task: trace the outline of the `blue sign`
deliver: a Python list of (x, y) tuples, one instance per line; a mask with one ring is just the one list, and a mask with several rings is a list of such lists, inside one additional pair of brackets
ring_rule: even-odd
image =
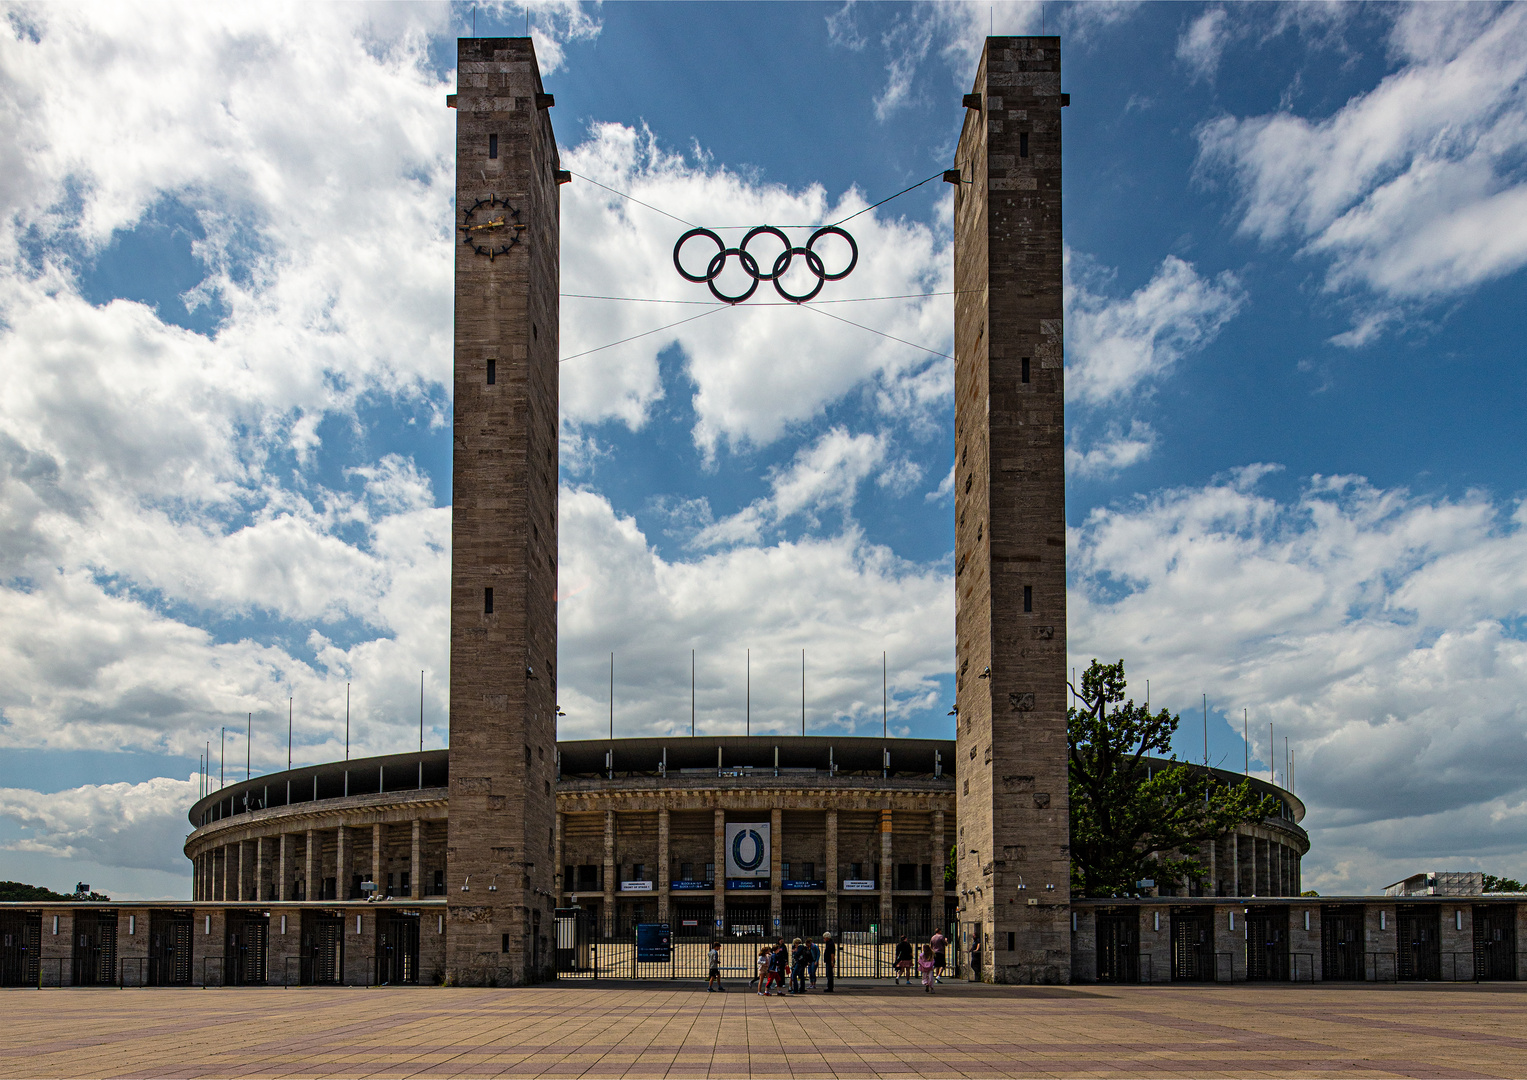
[(767, 890), (771, 886), (768, 878), (727, 878), (726, 883), (726, 888), (732, 890)]
[(671, 936), (669, 924), (637, 924), (637, 961), (641, 963), (671, 963)]
[(816, 890), (825, 889), (825, 880), (787, 880), (782, 883), (782, 889), (787, 890)]
[(672, 890), (709, 890), (713, 888), (713, 883), (709, 881), (697, 881), (686, 880), (670, 882)]

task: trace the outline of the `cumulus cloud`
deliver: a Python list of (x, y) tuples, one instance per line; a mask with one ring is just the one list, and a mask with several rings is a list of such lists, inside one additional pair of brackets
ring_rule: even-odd
[(693, 561), (668, 561), (655, 552), (633, 519), (617, 515), (606, 498), (593, 491), (562, 490), (559, 700), (568, 714), (560, 728), (564, 737), (595, 738), (609, 723), (607, 656), (615, 652), (615, 722), (617, 736), (687, 733), (690, 719), (690, 649), (695, 650), (698, 729), (714, 733), (741, 733), (748, 720), (748, 652), (751, 648), (751, 721), (754, 732), (800, 730), (801, 648), (807, 648), (807, 729), (847, 731), (881, 719), (881, 650), (888, 655), (891, 718), (902, 726), (911, 712), (940, 704), (938, 678), (952, 666), (953, 588), (947, 559), (926, 565), (904, 560), (850, 528), (830, 537), (729, 548)]
[[(1391, 52), (1404, 65), (1368, 93), (1357, 95), (1326, 119), (1309, 119), (1286, 112), (1251, 118), (1221, 117), (1199, 129), (1200, 163), (1205, 173), (1230, 176), (1241, 196), (1240, 231), (1265, 243), (1290, 242), (1326, 263), (1325, 285), (1330, 290), (1363, 289), (1379, 302), (1423, 302), (1455, 295), (1527, 265), (1527, 178), (1522, 165), (1527, 145), (1527, 10), (1518, 5), (1412, 5), (1399, 8), (1390, 39)], [(1355, 345), (1372, 338), (1367, 332), (1342, 339)]]
[(1084, 451), (1074, 445), (1068, 445), (1066, 451), (1066, 468), (1069, 475), (1089, 479), (1111, 475), (1147, 459), (1157, 444), (1157, 434), (1148, 424), (1138, 419), (1132, 422), (1127, 433), (1116, 427), (1110, 428), (1101, 440), (1089, 443)]
[(0, 849), (18, 853), (38, 853), (71, 860), (86, 860), (128, 868), (183, 872), (186, 864), (180, 847), (189, 828), (185, 812), (198, 794), (195, 776), (182, 780), (163, 777), (136, 784), (122, 783), (84, 786), (45, 795), (28, 789), (0, 788), (0, 819), (9, 819), (22, 829), (22, 838), (0, 845)]
[[(769, 222), (826, 224), (864, 209), (868, 200), (852, 189), (834, 200), (817, 184), (798, 191), (752, 181), (726, 168), (663, 150), (649, 132), (615, 124), (596, 124), (585, 141), (568, 149), (563, 162), (579, 174), (662, 210), (662, 214), (579, 179), (563, 188), (563, 284), (567, 294), (648, 298), (662, 303), (625, 303), (570, 297), (564, 301), (562, 392), (563, 420), (576, 427), (611, 420), (639, 430), (665, 392), (658, 360), (676, 348), (692, 390), (695, 445), (710, 457), (727, 445), (764, 446), (779, 438), (790, 425), (816, 418), (830, 403), (865, 385), (875, 386), (880, 408), (912, 423), (937, 406), (924, 389), (938, 382), (952, 334), (952, 304), (948, 292), (952, 265), (950, 239), (922, 224), (874, 212), (859, 215), (850, 226), (861, 256), (852, 275), (822, 292), (822, 301), (867, 297), (908, 297), (829, 309), (914, 345), (908, 345), (780, 300), (766, 284), (747, 305), (712, 309), (685, 305), (715, 303), (705, 286), (686, 282), (673, 271), (672, 247), (691, 221), (719, 227), (731, 243), (742, 240), (741, 229)], [(685, 246), (686, 259), (697, 269), (715, 252), (702, 237)], [(847, 264), (848, 248), (829, 238), (820, 248), (832, 269)], [(764, 236), (753, 247), (771, 264), (779, 243)], [(810, 229), (790, 228), (794, 243), (805, 244)], [(645, 334), (615, 348), (601, 347)]]
[[(1301, 795), (1310, 806), (1315, 839), (1308, 878), (1318, 888), (1374, 889), (1408, 867), (1418, 848), (1397, 841), (1410, 823), (1433, 832), (1432, 851), (1509, 852), (1516, 861), (1527, 857), (1527, 834), (1516, 808), (1527, 798), (1522, 779), (1527, 759), (1527, 649), (1520, 630), (1527, 605), (1527, 514), (1521, 505), (1503, 509), (1478, 496), (1428, 499), (1343, 477), (1312, 478), (1295, 501), (1281, 503), (1257, 490), (1266, 467), (1248, 468), (1206, 487), (1169, 490), (1136, 504), (1095, 511), (1072, 533), (1071, 662), (1124, 655), (1137, 679), (1151, 678), (1156, 700), (1195, 700), (1201, 691), (1233, 713), (1248, 708), (1254, 726), (1273, 722), (1297, 749)], [(1395, 843), (1366, 851), (1368, 826), (1380, 822)], [(1455, 831), (1441, 847), (1443, 821)]]

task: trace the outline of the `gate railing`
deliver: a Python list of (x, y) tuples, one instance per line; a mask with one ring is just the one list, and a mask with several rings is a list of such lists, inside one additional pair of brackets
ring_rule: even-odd
[(1398, 982), (1398, 966), (1396, 953), (1391, 951), (1364, 952), (1364, 971), (1365, 981)]

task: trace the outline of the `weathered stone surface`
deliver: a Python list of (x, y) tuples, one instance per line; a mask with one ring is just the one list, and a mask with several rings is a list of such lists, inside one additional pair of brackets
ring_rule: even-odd
[(979, 936), (984, 950), (983, 978), (1004, 982), (1061, 982), (1070, 980), (1069, 882), (1065, 659), (1066, 614), (1062, 336), (1061, 119), (1059, 38), (1052, 37), (989, 37), (973, 87), (985, 107), (967, 110), (956, 158), (964, 177), (955, 202), (956, 600), (959, 789), (956, 839), (962, 950)]
[[(490, 196), (510, 201), (524, 227), (509, 253), (484, 258), (456, 234), (453, 501), (451, 609), (451, 807), (447, 861), (447, 894), (453, 909), (445, 967), (455, 982), (519, 983), (549, 975), (555, 844), (554, 806), (557, 514), (559, 219), (556, 146), (548, 114), (534, 105), (542, 87), (531, 40), (475, 38), (458, 41), (457, 150), (457, 214)], [(494, 247), (508, 242), (515, 214), (484, 208), (476, 223), (504, 216), (509, 224), (495, 232)], [(496, 136), (496, 157), (490, 157), (490, 136)]]

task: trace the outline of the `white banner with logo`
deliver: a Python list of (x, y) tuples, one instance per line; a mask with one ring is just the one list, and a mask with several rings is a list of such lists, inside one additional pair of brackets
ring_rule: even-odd
[(768, 878), (770, 870), (770, 823), (728, 823), (725, 827), (725, 877), (730, 878)]

